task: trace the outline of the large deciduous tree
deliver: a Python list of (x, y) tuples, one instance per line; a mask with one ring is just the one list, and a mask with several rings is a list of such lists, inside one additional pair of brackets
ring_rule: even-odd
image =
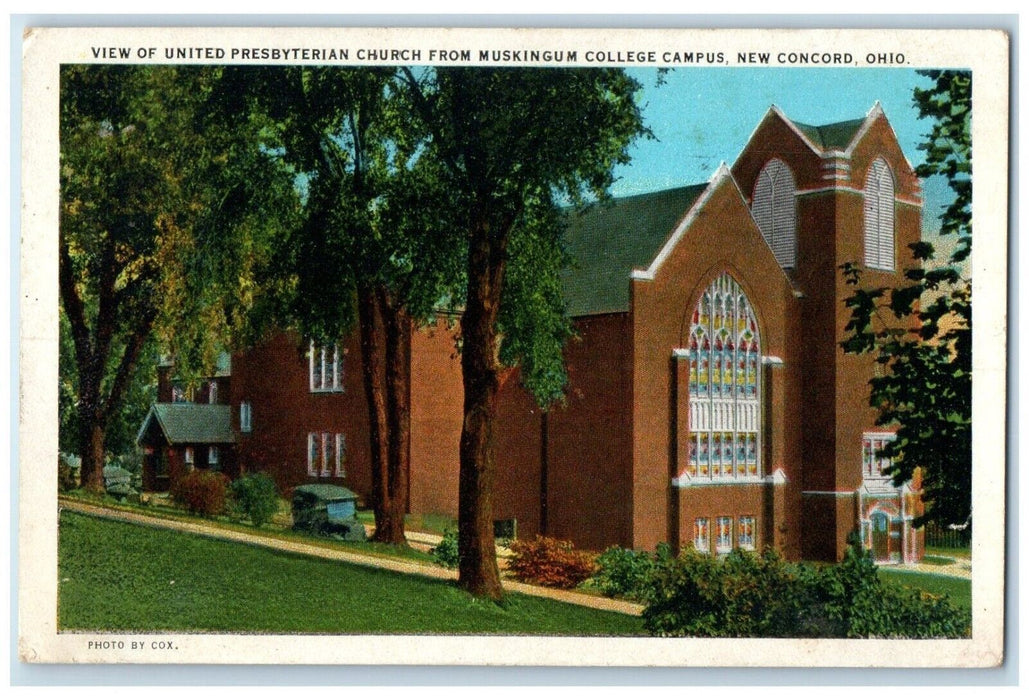
[(59, 284), (63, 330), (70, 334), (74, 367), (63, 373), (74, 397), (63, 404), (77, 415), (61, 425), (77, 426), (83, 488), (101, 491), (106, 431), (123, 407), (145, 346), (156, 338), (186, 368), (198, 368), (214, 358), (215, 344), (246, 319), (257, 293), (255, 286), (274, 221), (288, 214), (295, 197), (290, 180), (279, 177), (274, 163), (253, 138), (246, 123), (223, 124), (210, 119), (207, 102), (221, 73), (211, 68), (70, 65), (62, 67), (60, 90), (60, 161)]
[(395, 91), (396, 69), (388, 68), (293, 67), (284, 69), (233, 69), (231, 92), (242, 98), (241, 113), (255, 109), (267, 119), (266, 144), (297, 173), (305, 196), (303, 220), (289, 240), (282, 260), (295, 277), (286, 320), (311, 337), (332, 343), (357, 329), (362, 350), (361, 369), (368, 411), (373, 505), (376, 526), (374, 540), (396, 544), (405, 543), (404, 522), (408, 498), (410, 346), (413, 324), (426, 320), (459, 276), (460, 241), (447, 223), (450, 209), (443, 205), (446, 195), (431, 159), (419, 157), (425, 140), (413, 126), (401, 96)]
[(905, 271), (905, 283), (892, 288), (861, 286), (861, 269), (852, 264), (844, 265), (845, 278), (855, 288), (846, 302), (851, 314), (843, 347), (849, 352), (872, 353), (884, 372), (871, 380), (871, 404), (878, 412), (877, 424), (897, 428), (896, 438), (881, 450), (893, 462), (889, 471), (898, 485), (910, 479), (918, 467), (922, 470), (926, 513), (914, 523), (961, 524), (971, 517), (971, 433), (972, 341), (971, 279), (963, 267), (971, 248), (972, 218), (971, 73), (956, 71), (925, 71), (920, 73), (932, 81), (931, 87), (914, 89), (914, 101), (921, 117), (933, 119), (933, 128), (919, 148), (925, 152), (925, 162), (915, 169), (921, 177), (943, 176), (954, 194), (941, 216), (940, 243), (948, 243), (950, 252), (938, 257), (929, 241), (920, 241), (912, 246), (918, 265)]
[(583, 195), (604, 196), (612, 180), (612, 167), (628, 160), (628, 145), (645, 131), (636, 95), (640, 86), (621, 69), (520, 69), (440, 68), (425, 71), (405, 70), (407, 94), (431, 138), (427, 147), (444, 169), (445, 181), (467, 245), (464, 266), (466, 279), (461, 320), (461, 358), (464, 389), (464, 418), (460, 444), (459, 507), (459, 585), (474, 594), (499, 600), (503, 594), (496, 562), (493, 529), (494, 430), (498, 392), (505, 367), (520, 366), (525, 384), (546, 404), (561, 394), (565, 379), (561, 351), (570, 327), (563, 313), (557, 274), (562, 266), (560, 205), (582, 201)]

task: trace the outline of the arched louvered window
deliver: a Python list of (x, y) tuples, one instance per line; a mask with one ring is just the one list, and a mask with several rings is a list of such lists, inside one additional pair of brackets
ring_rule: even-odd
[(752, 213), (765, 239), (768, 243), (780, 265), (785, 268), (792, 268), (796, 263), (796, 188), (793, 176), (789, 168), (781, 160), (773, 159), (766, 164), (759, 176), (755, 186), (752, 207)]
[(690, 363), (689, 390), (690, 455), (687, 470), (691, 478), (719, 480), (760, 477), (760, 342), (755, 314), (746, 296), (736, 281), (727, 273), (723, 273), (705, 290), (692, 316), (688, 347)]
[(895, 190), (892, 172), (884, 159), (878, 158), (869, 169), (865, 184), (864, 227), (865, 266), (872, 268), (890, 270), (895, 269)]

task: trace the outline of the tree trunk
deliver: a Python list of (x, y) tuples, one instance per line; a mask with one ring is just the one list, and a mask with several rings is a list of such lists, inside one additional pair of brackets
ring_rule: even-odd
[(94, 416), (83, 416), (80, 431), (80, 436), (79, 440), (81, 461), (80, 472), (81, 487), (87, 491), (96, 494), (104, 493), (103, 469), (105, 461), (105, 424)]
[(387, 439), (388, 431), (386, 402), (384, 386), (385, 378), (384, 356), (385, 350), (383, 320), (373, 287), (361, 285), (357, 291), (360, 341), (362, 349), (362, 371), (369, 416), (369, 433), (372, 483), (372, 502), (376, 529), (373, 538), (377, 540), (390, 531), (389, 516), (388, 450)]
[(395, 305), (385, 289), (380, 287), (379, 295), (386, 336), (386, 365), (388, 472), (387, 483), (388, 499), (387, 512), (381, 537), (377, 535), (376, 540), (399, 545), (407, 544), (404, 532), (404, 519), (408, 504), (410, 425), (410, 365), (411, 319), (405, 307)]
[(493, 428), (496, 416), (496, 400), (499, 384), (498, 340), (496, 329), (505, 264), (505, 242), (503, 237), (492, 238), (484, 216), (476, 226), (469, 244), (466, 306), (462, 316), (462, 372), (464, 387), (464, 418), (460, 446), (459, 509), (459, 585), (474, 595), (499, 600), (503, 595), (496, 555), (493, 528), (492, 492), (494, 469), (494, 451)]

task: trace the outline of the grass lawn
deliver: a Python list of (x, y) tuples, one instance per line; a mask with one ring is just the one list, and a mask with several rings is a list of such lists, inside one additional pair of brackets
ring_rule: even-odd
[[(217, 526), (221, 528), (285, 541), (314, 543), (319, 546), (367, 555), (402, 560), (412, 560), (424, 563), (434, 563), (433, 555), (410, 547), (404, 548), (370, 541), (362, 542), (346, 542), (292, 530), (292, 522), (288, 502), (281, 501), (285, 504), (269, 523), (260, 528), (255, 528), (250, 522), (224, 515), (212, 518), (193, 515), (176, 506), (162, 504), (145, 506), (131, 503), (122, 503), (108, 497), (97, 498), (80, 492), (73, 492), (62, 495), (78, 502), (97, 505), (116, 510), (131, 512), (179, 522), (190, 522)], [(368, 512), (367, 522), (374, 522), (372, 515)], [(364, 522), (364, 517), (358, 517)]]
[(926, 555), (932, 556), (955, 557), (966, 559), (971, 559), (971, 549), (967, 547), (948, 547), (926, 546)]
[(448, 582), (271, 551), (267, 549), (63, 512), (60, 517), (58, 629), (63, 630), (252, 632), (340, 634), (363, 633), (413, 633), (584, 635), (643, 635), (640, 618), (509, 593), (503, 606), (477, 601)]
[(971, 609), (971, 582), (964, 578), (881, 567), (878, 571), (880, 579), (889, 583), (911, 587), (936, 595), (947, 595), (954, 606), (966, 609)]

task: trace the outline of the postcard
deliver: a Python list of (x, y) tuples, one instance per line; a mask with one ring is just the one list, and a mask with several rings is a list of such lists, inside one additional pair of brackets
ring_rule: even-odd
[(19, 656), (26, 663), (367, 664), (553, 666), (993, 667), (1004, 661), (1009, 42), (1003, 31), (930, 30), (283, 28), (37, 28), (23, 35), (19, 368)]

